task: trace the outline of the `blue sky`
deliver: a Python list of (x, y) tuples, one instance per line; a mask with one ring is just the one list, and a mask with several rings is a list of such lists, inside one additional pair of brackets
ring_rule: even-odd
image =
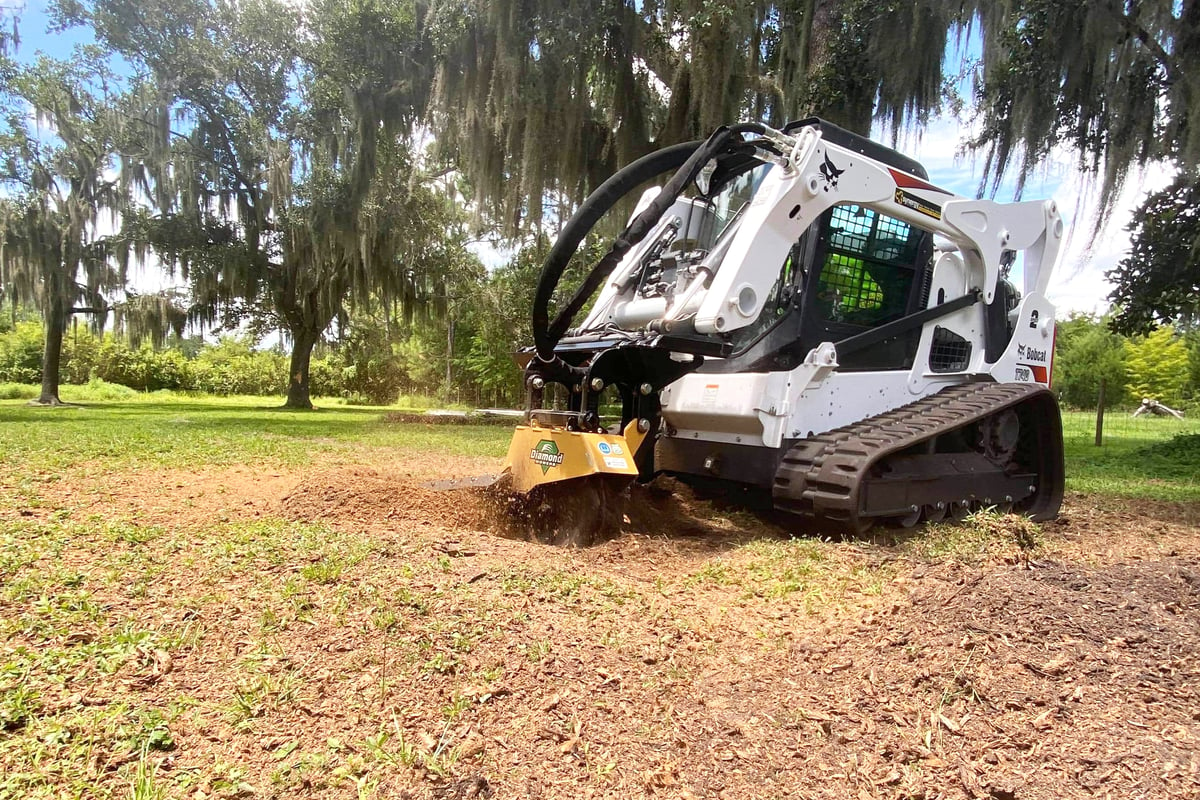
[[(1085, 193), (1086, 181), (1074, 165), (1073, 153), (1061, 152), (1049, 161), (1027, 183), (1023, 199), (1056, 198), (1068, 224), (1068, 241), (1051, 282), (1049, 295), (1062, 311), (1101, 311), (1107, 307), (1106, 295), (1110, 289), (1102, 277), (1105, 271), (1114, 267), (1129, 247), (1128, 235), (1124, 230), (1145, 192), (1166, 185), (1170, 176), (1165, 168), (1153, 167), (1144, 175), (1134, 175), (1111, 215), (1111, 221), (1099, 237), (1092, 237), (1089, 225), (1095, 210)], [(968, 131), (953, 116), (945, 115), (933, 119), (924, 131), (903, 135), (897, 148), (924, 163), (933, 182), (964, 196), (974, 196), (979, 184), (981, 164), (960, 154), (961, 143)], [(20, 14), (20, 47), (16, 56), (22, 61), (33, 59), (39, 50), (58, 58), (68, 57), (76, 45), (93, 41), (85, 27), (47, 34), (48, 19), (45, 0), (29, 0)], [(156, 290), (159, 277), (156, 270), (148, 269), (135, 279), (142, 290)], [(997, 194), (996, 200), (1012, 199), (1013, 182), (1010, 178)], [(497, 252), (479, 252), (485, 262), (496, 263), (505, 258)], [(978, 53), (978, 41), (966, 40), (961, 46), (968, 54)], [(959, 61), (959, 53), (950, 52), (948, 62)], [(880, 129), (874, 134), (886, 142), (888, 136)]]
[(21, 43), (17, 54), (18, 59), (24, 61), (33, 59), (37, 51), (42, 51), (51, 56), (61, 58), (68, 57), (76, 44), (86, 44), (94, 41), (87, 28), (80, 27), (72, 28), (62, 32), (50, 33), (46, 30), (50, 21), (46, 11), (47, 5), (43, 0), (27, 0), (24, 7), (20, 12), (19, 34)]

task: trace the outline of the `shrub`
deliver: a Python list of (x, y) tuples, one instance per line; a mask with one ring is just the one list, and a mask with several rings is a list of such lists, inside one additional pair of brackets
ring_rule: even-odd
[(43, 346), (43, 333), (41, 324), (37, 322), (24, 321), (18, 322), (12, 330), (0, 336), (0, 382), (9, 382), (23, 384), (36, 384), (41, 382), (41, 365)]
[(29, 400), (37, 398), (40, 393), (40, 385), (6, 382), (0, 384), (0, 400), (25, 399)]
[(129, 387), (105, 381), (94, 377), (86, 384), (69, 392), (66, 399), (73, 400), (96, 401), (116, 401), (129, 400), (137, 397), (139, 392)]
[(338, 353), (332, 352), (321, 358), (314, 357), (310, 363), (310, 395), (320, 397), (345, 397), (348, 393), (346, 387), (346, 367), (344, 361)]

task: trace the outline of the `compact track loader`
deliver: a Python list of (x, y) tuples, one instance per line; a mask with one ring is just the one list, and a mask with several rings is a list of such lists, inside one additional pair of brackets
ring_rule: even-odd
[[(521, 355), (527, 392), (525, 423), (517, 428), (508, 453), (506, 481), (535, 516), (556, 515), (553, 539), (580, 543), (613, 521), (626, 487), (664, 473), (704, 491), (859, 533), (879, 520), (909, 526), (993, 507), (1046, 521), (1059, 511), (1064, 482), (1061, 420), (1050, 385), (1056, 310), (1044, 295), (1063, 236), (1063, 222), (1053, 201), (1005, 203), (964, 198), (931, 183), (922, 165), (888, 148), (813, 117), (775, 130), (754, 122), (722, 127), (708, 139), (652, 152), (618, 172), (591, 194), (565, 226), (544, 264), (532, 311), (534, 345)], [(552, 319), (550, 301), (569, 261), (606, 211), (653, 182), (640, 195), (628, 225)]]

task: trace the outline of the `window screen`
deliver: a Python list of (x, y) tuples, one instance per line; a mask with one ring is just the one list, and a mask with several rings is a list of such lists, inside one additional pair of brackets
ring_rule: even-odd
[(839, 205), (833, 209), (827, 235), (826, 256), (817, 285), (817, 301), (828, 321), (875, 326), (902, 317), (907, 311), (915, 274), (914, 268), (922, 233), (903, 222), (857, 205)]

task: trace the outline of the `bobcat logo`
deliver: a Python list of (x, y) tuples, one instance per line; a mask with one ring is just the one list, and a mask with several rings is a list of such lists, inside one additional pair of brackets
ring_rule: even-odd
[(1024, 357), (1026, 348), (1024, 344), (1018, 343), (1018, 357)]
[(819, 166), (819, 171), (825, 181), (824, 191), (828, 191), (832, 188), (837, 189), (839, 177), (845, 172), (845, 169), (839, 169), (830, 159), (826, 152), (823, 163)]

